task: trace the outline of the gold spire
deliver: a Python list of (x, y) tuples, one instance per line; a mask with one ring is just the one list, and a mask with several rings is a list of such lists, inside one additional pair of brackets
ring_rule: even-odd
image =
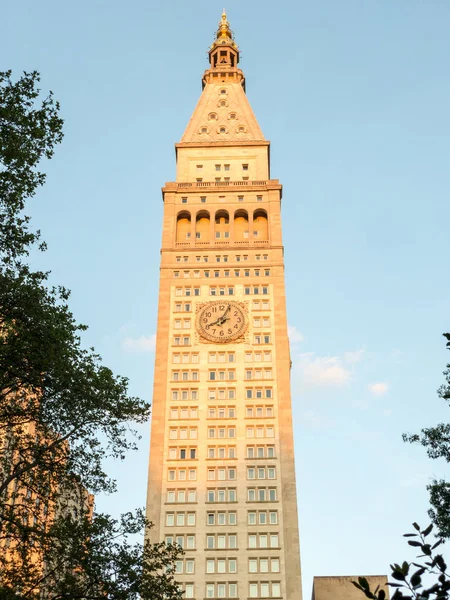
[(220, 42), (225, 41), (229, 41), (233, 40), (233, 36), (227, 17), (225, 9), (223, 9), (221, 20), (219, 23), (216, 38)]

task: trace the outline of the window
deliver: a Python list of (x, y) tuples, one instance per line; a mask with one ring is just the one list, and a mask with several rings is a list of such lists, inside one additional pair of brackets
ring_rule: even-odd
[(243, 195), (239, 195), (238, 197), (238, 201), (241, 202), (245, 201), (244, 200), (244, 196)]
[(202, 203), (206, 203), (206, 198), (205, 196), (201, 196), (200, 199), (200, 200)]
[(211, 574), (212, 573), (217, 573), (221, 574), (226, 573), (237, 573), (237, 560), (233, 558), (225, 559), (218, 558), (220, 559), (207, 559), (206, 564), (206, 572)]
[(242, 164), (242, 168), (244, 171), (248, 171), (249, 165), (247, 164)]
[(257, 195), (256, 198), (258, 202), (261, 202), (263, 199), (262, 195)]
[(187, 203), (188, 201), (187, 197), (182, 197), (182, 203)]
[(225, 164), (224, 166), (224, 170), (227, 171), (231, 170), (230, 169), (230, 164)]
[(237, 583), (228, 583), (224, 582), (222, 583), (207, 583), (206, 586), (205, 595), (207, 599), (218, 598), (238, 598), (238, 588)]
[(184, 571), (188, 574), (191, 574), (195, 572), (195, 563), (194, 559), (187, 559), (185, 560), (185, 564), (186, 570)]

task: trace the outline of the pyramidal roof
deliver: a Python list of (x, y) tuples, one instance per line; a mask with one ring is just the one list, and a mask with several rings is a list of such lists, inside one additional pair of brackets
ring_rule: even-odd
[(215, 40), (209, 50), (210, 67), (203, 75), (203, 91), (196, 107), (181, 139), (181, 143), (215, 143), (264, 141), (265, 139), (247, 98), (244, 86), (245, 79), (242, 70), (237, 67), (239, 60), (239, 50), (234, 40), (225, 12), (223, 12)]
[(261, 141), (265, 139), (241, 84), (240, 83), (224, 84), (207, 83), (180, 142), (196, 142)]

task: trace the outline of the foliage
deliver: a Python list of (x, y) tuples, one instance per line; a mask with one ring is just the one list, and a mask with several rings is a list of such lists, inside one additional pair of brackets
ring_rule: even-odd
[(40, 570), (37, 563), (13, 570), (16, 578), (8, 578), (9, 589), (22, 589), (16, 597), (22, 599), (56, 600), (61, 598), (132, 600), (142, 599), (147, 600), (181, 600), (181, 593), (173, 579), (174, 561), (179, 555), (179, 547), (171, 545), (152, 544), (147, 540), (143, 545), (130, 542), (129, 537), (140, 532), (148, 524), (141, 513), (123, 515), (119, 522), (106, 515), (96, 514), (91, 519), (70, 515), (53, 523), (45, 541), (48, 546), (45, 556), (45, 571)]
[[(405, 561), (401, 564), (395, 563), (391, 565), (391, 575), (395, 582), (387, 583), (391, 587), (396, 588), (391, 600), (405, 599), (410, 600), (443, 600), (449, 598), (450, 584), (450, 578), (447, 572), (447, 566), (442, 555), (434, 552), (436, 548), (442, 544), (443, 540), (439, 538), (433, 543), (427, 540), (433, 529), (433, 524), (422, 530), (417, 523), (413, 523), (415, 533), (408, 533), (403, 537), (416, 538), (407, 540), (409, 545), (416, 548), (420, 548), (421, 554), (418, 558), (424, 559), (419, 563), (415, 562), (409, 563)], [(384, 590), (377, 588), (372, 592), (366, 578), (360, 577), (357, 582), (351, 582), (369, 598), (373, 600), (385, 600), (386, 594)], [(424, 584), (424, 576), (432, 576), (433, 580), (437, 577), (437, 581), (427, 588)]]
[(28, 247), (40, 240), (40, 233), (30, 231), (30, 218), (23, 215), (26, 200), (34, 196), (38, 187), (45, 183), (45, 174), (37, 170), (37, 166), (43, 157), (49, 159), (53, 156), (55, 146), (61, 142), (63, 135), (62, 130), (63, 122), (59, 115), (59, 104), (54, 100), (52, 92), (39, 103), (40, 90), (36, 87), (40, 79), (38, 72), (25, 73), (16, 83), (11, 80), (11, 71), (0, 72), (0, 245), (3, 262), (9, 263), (28, 253)]
[(149, 403), (128, 394), (128, 381), (104, 366), (95, 350), (83, 348), (80, 336), (86, 327), (77, 323), (68, 306), (69, 291), (62, 287), (48, 288), (46, 273), (31, 271), (25, 260), (33, 245), (45, 250), (39, 231), (32, 231), (30, 220), (24, 213), (27, 201), (45, 181), (45, 175), (38, 170), (40, 159), (53, 157), (55, 146), (62, 141), (62, 123), (58, 104), (51, 93), (40, 102), (37, 72), (26, 73), (14, 83), (9, 72), (0, 72), (0, 586), (0, 598), (75, 598), (132, 598), (174, 599), (179, 597), (170, 566), (179, 552), (179, 547), (130, 543), (129, 537), (151, 527), (140, 512), (124, 516), (119, 521), (93, 512), (93, 493), (115, 491), (115, 482), (102, 470), (105, 458), (123, 459), (128, 451), (136, 448), (137, 433), (131, 425), (147, 422), (150, 412)]
[[(434, 427), (422, 429), (420, 433), (411, 435), (404, 434), (404, 440), (413, 443), (418, 443), (425, 447), (429, 457), (433, 459), (443, 458), (448, 463), (450, 463), (450, 423), (440, 423)], [(440, 535), (444, 538), (450, 538), (450, 482), (443, 480), (434, 480), (427, 488), (430, 493), (430, 501), (431, 507), (429, 514), (432, 521), (438, 529)], [(438, 391), (439, 396), (446, 401), (450, 401), (450, 364), (447, 364), (444, 374), (446, 380), (445, 384), (440, 387)], [(446, 348), (450, 350), (450, 333), (444, 334), (444, 336), (447, 340)]]

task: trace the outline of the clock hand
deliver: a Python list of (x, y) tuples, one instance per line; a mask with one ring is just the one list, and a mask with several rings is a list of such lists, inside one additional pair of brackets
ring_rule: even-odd
[(226, 316), (230, 309), (231, 305), (229, 304), (222, 316), (217, 320), (217, 324), (221, 325), (227, 320), (229, 320), (229, 316), (227, 319)]
[(223, 317), (219, 317), (215, 322), (211, 323), (210, 322), (210, 326), (221, 324), (219, 323), (221, 322)]

